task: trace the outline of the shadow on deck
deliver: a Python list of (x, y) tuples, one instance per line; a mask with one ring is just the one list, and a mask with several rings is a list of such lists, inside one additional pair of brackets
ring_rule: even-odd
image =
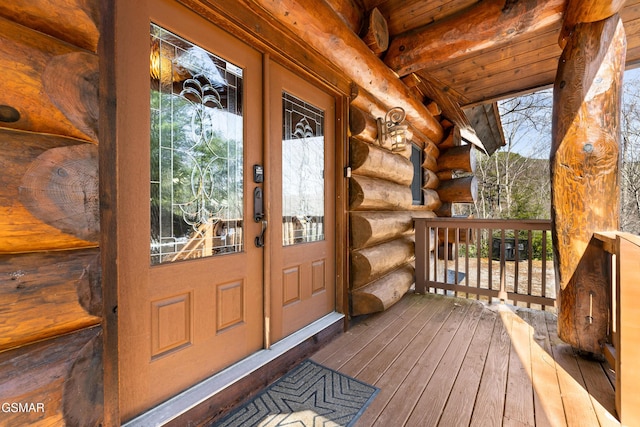
[(498, 304), (488, 305), (477, 301), (434, 295), (419, 295), (410, 293), (386, 312), (355, 319), (350, 330), (313, 355), (313, 360), (379, 387), (381, 391), (358, 422), (357, 426), (488, 426), (619, 426), (615, 411), (614, 379), (607, 364), (583, 358), (575, 354), (572, 348), (558, 339), (556, 331), (556, 317), (552, 313)]

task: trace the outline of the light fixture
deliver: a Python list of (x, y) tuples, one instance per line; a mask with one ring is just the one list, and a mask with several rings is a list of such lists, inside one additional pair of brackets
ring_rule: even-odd
[(387, 112), (385, 116), (384, 121), (380, 118), (377, 119), (378, 137), (378, 144), (382, 146), (390, 145), (393, 152), (400, 152), (405, 150), (407, 138), (407, 125), (403, 123), (406, 115), (404, 109), (400, 107), (394, 107)]

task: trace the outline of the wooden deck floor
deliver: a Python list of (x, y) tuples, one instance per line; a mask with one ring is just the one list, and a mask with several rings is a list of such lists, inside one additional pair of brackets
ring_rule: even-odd
[(313, 360), (379, 387), (379, 394), (357, 423), (357, 427), (380, 426), (482, 426), (619, 426), (615, 413), (615, 396), (607, 366), (575, 355), (572, 349), (557, 338), (555, 314), (503, 305), (488, 306), (476, 301), (431, 295), (408, 294), (388, 311), (355, 321), (350, 330), (313, 355)]

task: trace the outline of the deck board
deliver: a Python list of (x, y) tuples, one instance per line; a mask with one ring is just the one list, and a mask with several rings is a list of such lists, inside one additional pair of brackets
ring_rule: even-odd
[(355, 425), (359, 427), (380, 426), (553, 426), (619, 426), (614, 413), (614, 391), (605, 369), (599, 362), (582, 358), (557, 338), (555, 316), (549, 313), (504, 305), (488, 306), (481, 302), (442, 296), (407, 294), (401, 301), (385, 312), (357, 320), (349, 330), (312, 356), (314, 360), (380, 388), (380, 392)]

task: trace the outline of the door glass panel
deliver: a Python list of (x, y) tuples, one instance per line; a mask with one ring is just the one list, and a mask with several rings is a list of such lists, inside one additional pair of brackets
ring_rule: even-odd
[(283, 96), (283, 130), (282, 153), (282, 197), (283, 245), (287, 246), (302, 243), (324, 240), (324, 111), (289, 94), (284, 91)]
[(151, 233), (150, 251), (152, 264), (231, 253), (242, 251), (243, 203), (243, 69), (151, 23), (150, 81), (151, 85), (151, 194), (150, 199)]

